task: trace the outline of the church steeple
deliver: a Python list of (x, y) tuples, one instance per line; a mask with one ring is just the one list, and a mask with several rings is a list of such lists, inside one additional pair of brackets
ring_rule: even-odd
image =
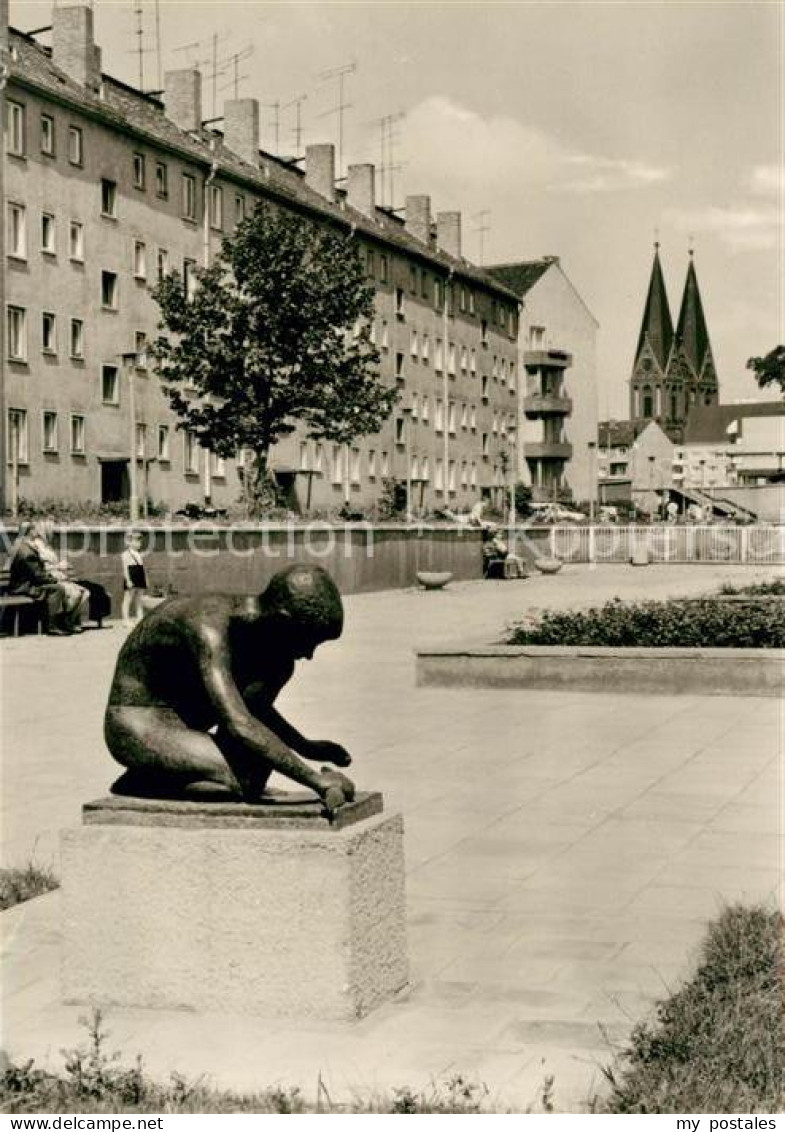
[(711, 349), (694, 262), (692, 248), (688, 256), (690, 256), (686, 279), (676, 332), (677, 343), (683, 350), (692, 368), (696, 378), (701, 378), (707, 358), (711, 359)]
[(640, 360), (642, 352), (648, 344), (661, 370), (664, 371), (667, 365), (673, 340), (673, 325), (659, 255), (659, 242), (656, 240), (654, 258), (648, 292), (635, 357), (635, 365)]

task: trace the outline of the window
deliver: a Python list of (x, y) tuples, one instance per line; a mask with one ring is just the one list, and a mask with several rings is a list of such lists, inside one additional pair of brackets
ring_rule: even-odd
[(488, 401), (488, 389), (489, 379), (487, 375), (484, 375), (481, 380), (482, 382), (481, 389), (481, 393), (483, 401)]
[(411, 403), (412, 419), (417, 421), (419, 414), (419, 403), (417, 394), (413, 392), (411, 395)]
[(157, 432), (157, 454), (159, 461), (166, 462), (170, 461), (170, 440), (169, 427), (166, 425), (159, 425)]
[(494, 354), (492, 362), (492, 377), (494, 381), (498, 380), (499, 371), (498, 358)]
[(359, 448), (351, 448), (350, 479), (353, 484), (359, 484), (361, 481), (361, 454)]
[(196, 272), (196, 261), (186, 258), (183, 262), (183, 284), (186, 296), (189, 300), (194, 297), (198, 283)]
[(101, 212), (104, 217), (117, 218), (117, 187), (116, 182), (106, 179), (101, 179)]
[(71, 452), (75, 455), (83, 455), (85, 451), (85, 417), (76, 413), (71, 416)]
[(473, 376), (476, 376), (477, 368), (476, 350), (472, 347), (470, 358), (470, 371)]
[(309, 468), (309, 449), (308, 442), (306, 441), (300, 443), (300, 458), (299, 467), (301, 471), (307, 471)]
[(443, 369), (443, 342), (441, 338), (436, 338), (434, 369), (440, 373)]
[(70, 163), (77, 166), (83, 166), (83, 133), (80, 127), (73, 126), (69, 126), (68, 137), (68, 158)]
[(197, 445), (196, 438), (193, 432), (188, 431), (184, 431), (184, 468), (185, 474), (195, 474), (197, 471)]
[(465, 312), (467, 308), (467, 291), (464, 285), (461, 285), (460, 290), (460, 308), (461, 312)]
[(83, 226), (79, 221), (69, 221), (69, 256), (71, 260), (80, 262), (84, 260), (84, 230)]
[(454, 343), (449, 343), (449, 353), (448, 372), (450, 376), (454, 376), (456, 372), (456, 347)]
[(462, 345), (460, 353), (460, 367), (462, 372), (466, 373), (468, 366), (468, 352), (466, 347)]
[(469, 314), (475, 315), (475, 296), (473, 290), (469, 288), (468, 293)]
[(146, 424), (141, 422), (136, 424), (135, 437), (136, 437), (135, 448), (135, 454), (137, 459), (142, 460), (146, 460), (147, 448), (147, 428)]
[(368, 450), (368, 477), (371, 479), (375, 479), (377, 474), (376, 451), (374, 450)]
[(194, 177), (189, 174), (182, 174), (182, 217), (189, 220), (196, 220), (196, 182)]
[(477, 413), (476, 406), (472, 404), (470, 411), (470, 426), (472, 431), (476, 431), (477, 423)]
[(413, 295), (417, 295), (418, 291), (418, 273), (417, 269), (414, 265), (410, 265), (409, 274), (410, 272), (410, 289)]
[(102, 271), (101, 278), (101, 296), (102, 306), (106, 309), (116, 310), (118, 305), (118, 279), (116, 273), (108, 271)]
[(21, 307), (7, 306), (7, 339), (8, 359), (18, 361), (27, 361), (26, 309)]
[(13, 408), (8, 409), (8, 443), (9, 463), (27, 464), (29, 456), (28, 439), (28, 422), (26, 410)]
[(313, 470), (321, 474), (323, 467), (323, 446), (321, 443), (317, 443), (315, 447), (314, 468)]
[(167, 165), (163, 162), (157, 160), (155, 172), (155, 188), (157, 197), (165, 199), (168, 197), (168, 170)]
[(146, 176), (146, 163), (145, 156), (140, 153), (134, 153), (133, 158), (133, 183), (135, 188), (141, 190), (145, 190)]
[(421, 269), (421, 297), (426, 300), (428, 296), (428, 277), (427, 273), (425, 269)]
[(8, 202), (7, 209), (7, 228), (6, 233), (7, 253), (10, 256), (22, 259), (27, 259), (26, 216), (26, 210), (24, 206), (13, 202)]
[(410, 352), (413, 360), (418, 360), (419, 354), (419, 350), (418, 335), (416, 330), (412, 330), (410, 342)]
[(468, 486), (468, 466), (466, 461), (462, 461), (461, 466), (461, 488), (465, 490)]
[(399, 417), (395, 419), (395, 441), (397, 445), (402, 446), (405, 442), (405, 421), (403, 417)]
[(371, 321), (369, 327), (369, 339), (371, 344), (375, 345), (377, 341), (377, 336), (376, 323), (373, 321)]
[(382, 320), (381, 345), (382, 349), (387, 350), (389, 347), (389, 330), (387, 320)]
[(430, 349), (429, 342), (429, 335), (424, 334), (422, 339), (421, 352), (421, 360), (424, 365), (428, 365), (429, 361), (429, 353)]
[(41, 114), (41, 152), (48, 156), (55, 156), (55, 124), (52, 116), (45, 114)]
[(209, 185), (209, 221), (210, 225), (213, 229), (220, 230), (223, 228), (223, 191), (221, 187), (216, 185)]
[(401, 320), (405, 318), (405, 296), (403, 288), (397, 287), (395, 290), (395, 294), (396, 316)]
[(368, 248), (365, 254), (365, 260), (366, 274), (370, 277), (374, 277), (374, 253), (372, 249)]
[(226, 475), (226, 464), (225, 459), (216, 453), (210, 452), (210, 464), (212, 477), (218, 479), (224, 479)]
[(43, 414), (43, 452), (48, 453), (57, 452), (58, 448), (58, 441), (57, 412), (45, 411)]
[(448, 428), (449, 434), (454, 436), (456, 433), (456, 406), (455, 402), (450, 402), (448, 409)]
[(492, 422), (492, 431), (495, 436), (498, 432), (498, 416), (494, 412)]
[(382, 254), (380, 257), (380, 281), (384, 283), (389, 283), (389, 263), (387, 255)]
[(235, 224), (241, 223), (246, 217), (246, 204), (244, 196), (240, 194), (235, 194)]
[(7, 99), (6, 104), (6, 150), (9, 154), (17, 156), (24, 156), (25, 150), (25, 109), (23, 105)]
[(529, 347), (532, 349), (543, 349), (545, 342), (545, 327), (532, 325), (529, 330)]
[(137, 330), (134, 334), (134, 348), (136, 355), (135, 367), (144, 370), (147, 368), (147, 336), (145, 331), (141, 330)]
[(423, 481), (428, 482), (430, 478), (430, 461), (428, 456), (422, 456), (422, 464), (421, 475)]
[(471, 487), (476, 489), (477, 483), (477, 466), (475, 462), (472, 462), (471, 469)]
[(168, 251), (163, 248), (159, 248), (157, 252), (157, 276), (159, 282), (163, 280), (168, 273), (169, 267), (169, 260)]
[(335, 443), (332, 447), (332, 482), (333, 486), (340, 486), (343, 481), (343, 448)]
[(51, 214), (43, 212), (41, 220), (41, 247), (43, 252), (52, 255), (56, 254), (55, 217)]
[(444, 464), (442, 458), (437, 458), (435, 462), (435, 490), (441, 493), (444, 489)]
[(433, 300), (435, 309), (439, 310), (441, 308), (443, 299), (443, 285), (440, 279), (435, 278), (433, 285)]
[(50, 312), (42, 312), (42, 348), (43, 352), (52, 354), (56, 353), (57, 346), (56, 339), (56, 317), (54, 313)]
[(422, 404), (422, 410), (421, 417), (423, 424), (427, 424), (429, 422), (430, 408), (430, 402), (428, 397), (423, 397)]
[(404, 354), (398, 351), (395, 356), (395, 375), (398, 380), (405, 380), (404, 367)]
[(435, 403), (434, 426), (436, 432), (439, 433), (443, 432), (444, 424), (444, 405), (442, 399), (436, 399)]
[(102, 400), (104, 404), (108, 404), (115, 405), (119, 404), (119, 374), (117, 366), (111, 365), (104, 365), (102, 368)]
[(465, 403), (462, 405), (461, 416), (461, 428), (465, 431), (468, 427), (468, 407)]
[(383, 478), (389, 477), (390, 473), (390, 459), (388, 451), (382, 451), (381, 456), (381, 474)]
[(73, 318), (70, 324), (70, 357), (76, 359), (82, 359), (84, 356), (84, 328), (82, 320)]
[(488, 343), (488, 335), (487, 337), (488, 325), (487, 320), (483, 319), (481, 321), (481, 344), (486, 347)]
[(146, 244), (142, 241), (134, 240), (133, 249), (133, 270), (135, 278), (140, 279), (146, 279), (147, 270), (146, 269)]

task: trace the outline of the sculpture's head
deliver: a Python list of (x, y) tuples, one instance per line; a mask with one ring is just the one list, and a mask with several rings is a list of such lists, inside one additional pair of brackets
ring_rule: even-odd
[(293, 659), (310, 659), (319, 644), (340, 637), (343, 626), (343, 608), (340, 594), (330, 575), (322, 567), (306, 565), (293, 565), (276, 573), (260, 597), (260, 604), (266, 620), (275, 622), (280, 641), (291, 652)]

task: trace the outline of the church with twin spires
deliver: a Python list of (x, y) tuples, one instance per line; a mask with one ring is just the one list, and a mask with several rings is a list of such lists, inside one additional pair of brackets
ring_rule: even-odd
[(682, 443), (688, 416), (695, 408), (719, 404), (719, 387), (697, 278), (692, 249), (689, 254), (689, 262), (677, 325), (674, 330), (659, 254), (659, 243), (655, 243), (655, 251), (650, 282), (630, 382), (630, 419), (637, 422), (656, 421), (675, 444)]

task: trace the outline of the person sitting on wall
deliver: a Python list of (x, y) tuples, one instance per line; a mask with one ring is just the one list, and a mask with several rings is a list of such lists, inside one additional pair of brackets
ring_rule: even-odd
[(329, 575), (322, 567), (294, 565), (277, 572), (259, 597), (212, 594), (171, 599), (148, 614), (131, 632), (119, 655), (105, 715), (105, 738), (111, 755), (128, 770), (112, 787), (113, 792), (145, 797), (192, 798), (220, 795), (252, 802), (260, 800), (273, 770), (316, 792), (331, 813), (354, 797), (354, 785), (345, 775), (324, 766), (317, 772), (304, 759), (348, 767), (351, 757), (339, 743), (306, 739), (273, 708), (274, 700), (293, 674), (297, 659), (311, 659), (319, 644), (340, 637), (344, 623), (341, 596)]

